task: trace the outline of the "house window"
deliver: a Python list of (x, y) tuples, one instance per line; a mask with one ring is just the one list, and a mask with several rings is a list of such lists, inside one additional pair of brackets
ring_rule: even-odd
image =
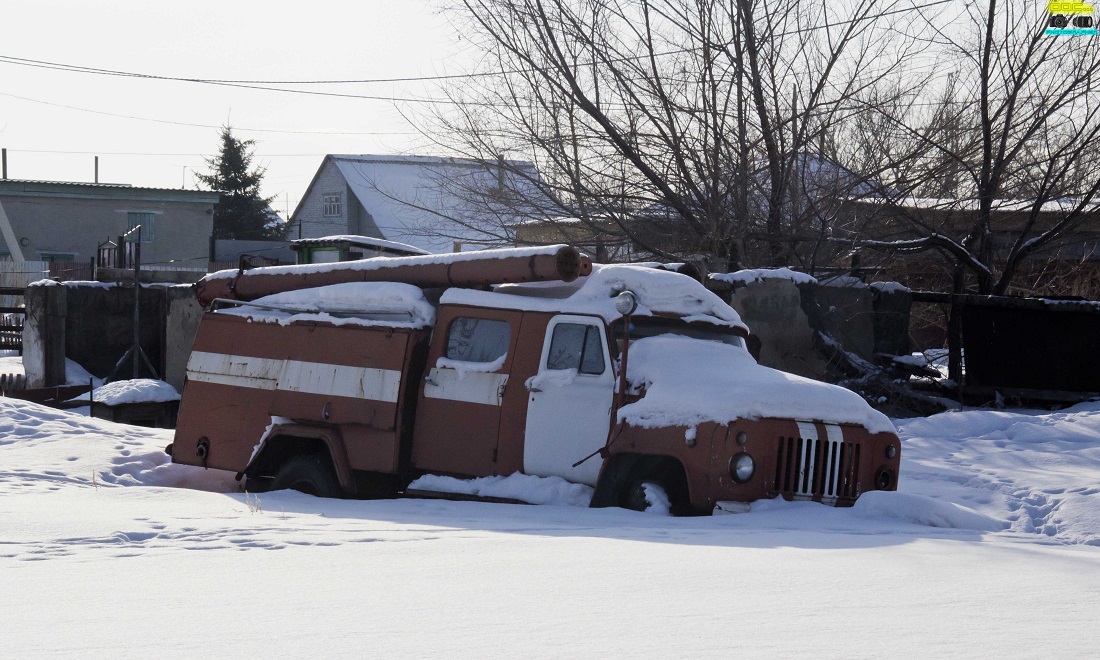
[(341, 215), (341, 195), (337, 194), (331, 195), (323, 195), (323, 217), (335, 217)]
[(76, 257), (75, 253), (47, 252), (40, 252), (40, 260), (46, 262), (74, 262)]
[(154, 213), (148, 212), (127, 212), (128, 220), (127, 231), (132, 230), (139, 225), (141, 226), (141, 243), (148, 243), (153, 241), (154, 231)]
[(510, 341), (510, 324), (506, 321), (478, 318), (457, 318), (452, 323), (449, 329), (446, 358), (459, 361), (488, 363), (493, 362), (507, 353)]

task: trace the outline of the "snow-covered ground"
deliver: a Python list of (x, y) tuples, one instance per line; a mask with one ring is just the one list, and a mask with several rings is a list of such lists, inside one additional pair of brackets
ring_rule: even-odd
[(810, 503), (762, 502), (746, 513), (689, 519), (560, 505), (533, 506), (428, 500), (328, 501), (286, 491), (255, 496), (238, 492), (232, 475), (170, 464), (162, 451), (172, 432), (117, 425), (8, 399), (0, 400), (0, 657), (172, 657), (276, 655), (282, 657), (786, 657), (1095, 657), (1100, 636), (1100, 403), (1087, 404), (1059, 413), (967, 411), (902, 422), (903, 470), (899, 493), (871, 493), (847, 510)]

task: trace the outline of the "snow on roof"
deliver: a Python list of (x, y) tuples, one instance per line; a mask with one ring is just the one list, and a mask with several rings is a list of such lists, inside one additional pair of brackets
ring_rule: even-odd
[(154, 403), (176, 401), (180, 399), (179, 393), (169, 384), (163, 381), (152, 379), (132, 379), (112, 382), (95, 389), (92, 394), (92, 401), (111, 406), (136, 403)]
[(423, 255), (432, 253), (415, 246), (399, 242), (358, 235), (332, 235), (323, 237), (298, 239), (291, 241), (293, 246), (306, 245), (314, 245), (337, 242), (345, 242), (358, 246), (384, 249)]
[(776, 268), (774, 269), (746, 269), (730, 273), (720, 273), (712, 274), (708, 277), (714, 280), (728, 283), (745, 285), (756, 282), (761, 282), (767, 279), (783, 279), (791, 281), (797, 284), (816, 284), (817, 280), (812, 276), (786, 268)]
[(614, 308), (614, 297), (624, 290), (632, 291), (638, 298), (637, 316), (664, 313), (676, 314), (690, 321), (703, 321), (748, 330), (735, 310), (691, 277), (670, 271), (632, 265), (594, 265), (592, 274), (568, 284), (562, 282), (500, 285), (492, 292), (453, 288), (442, 294), (441, 303), (478, 305), (530, 311), (595, 313), (610, 322), (623, 316)]
[(636, 387), (645, 384), (645, 397), (620, 409), (619, 420), (638, 427), (653, 428), (675, 426), (692, 426), (706, 422), (728, 423), (738, 419), (776, 418), (860, 425), (872, 432), (895, 432), (894, 426), (886, 416), (870, 407), (859, 395), (841, 387), (804, 378), (759, 365), (745, 349), (718, 342), (702, 341), (680, 336), (667, 335), (640, 339), (631, 343), (627, 378)]
[(421, 328), (433, 326), (435, 318), (435, 309), (419, 287), (402, 283), (382, 282), (353, 282), (279, 293), (259, 298), (250, 304), (218, 311), (221, 313), (245, 317), (253, 321), (275, 323), (283, 325), (301, 321), (317, 321), (340, 325), (352, 325)]
[[(396, 265), (416, 265), (447, 264), (480, 259), (497, 259), (543, 255), (553, 255), (566, 246), (562, 245), (522, 248), (498, 248), (480, 251), (440, 254), (428, 254), (421, 256), (383, 257), (345, 262), (263, 267), (246, 271), (250, 273), (275, 275), (290, 274), (321, 273), (336, 270), (344, 271), (351, 270), (369, 271)], [(239, 274), (238, 269), (227, 269), (206, 275), (202, 280), (231, 279)]]
[(417, 156), (330, 155), (329, 158), (369, 216), (360, 223), (374, 223), (382, 239), (409, 244), (432, 253), (450, 252), (456, 240), (472, 242), (484, 241), (488, 234), (478, 228), (499, 232), (502, 224), (509, 224), (529, 216), (514, 208), (490, 209), (491, 195), (484, 194), (499, 189), (501, 175), (505, 180), (505, 187), (519, 191), (521, 199), (536, 200), (544, 197), (532, 180), (539, 177), (534, 165), (525, 161), (503, 161), (505, 168), (502, 175), (498, 161)]
[[(980, 199), (935, 198), (908, 196), (890, 197), (866, 197), (859, 200), (860, 202), (913, 209), (974, 212), (979, 209)], [(1035, 200), (1017, 199), (994, 199), (991, 207), (994, 212), (1030, 212), (1035, 204)], [(1050, 200), (1041, 204), (1040, 211), (1044, 213), (1067, 213), (1080, 206), (1081, 200), (1065, 198), (1065, 199)], [(1100, 201), (1095, 201), (1084, 207), (1089, 210), (1100, 208)]]
[(877, 281), (869, 284), (870, 287), (882, 293), (910, 292), (909, 288), (902, 284), (897, 282), (887, 282)]

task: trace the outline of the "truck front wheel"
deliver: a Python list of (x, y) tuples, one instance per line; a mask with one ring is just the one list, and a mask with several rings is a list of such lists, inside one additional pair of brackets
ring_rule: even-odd
[(626, 492), (623, 503), (624, 508), (639, 511), (646, 511), (661, 512), (667, 514), (671, 513), (672, 505), (666, 489), (662, 484), (649, 480), (636, 480)]
[(274, 490), (291, 489), (319, 497), (337, 498), (342, 496), (343, 492), (330, 462), (325, 456), (317, 455), (298, 455), (290, 458), (282, 465), (273, 478), (270, 489)]

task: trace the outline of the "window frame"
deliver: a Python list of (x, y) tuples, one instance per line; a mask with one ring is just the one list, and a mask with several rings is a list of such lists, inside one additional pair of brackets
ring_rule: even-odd
[(558, 326), (565, 324), (586, 326), (585, 343), (581, 358), (583, 362), (587, 348), (588, 338), (587, 332), (597, 332), (595, 344), (601, 347), (600, 354), (604, 369), (598, 373), (584, 372), (578, 367), (576, 376), (597, 379), (609, 377), (608, 374), (614, 375), (614, 360), (610, 338), (610, 331), (603, 317), (565, 313), (555, 315), (547, 325), (539, 360), (539, 372), (555, 371), (548, 366), (553, 340), (553, 336)]
[[(72, 263), (76, 262), (77, 253), (73, 252), (42, 250), (37, 252), (41, 261), (51, 263), (55, 262), (64, 263)], [(59, 259), (55, 257), (63, 257)]]
[(153, 242), (155, 234), (155, 220), (156, 212), (150, 211), (126, 211), (127, 215), (127, 232), (131, 231), (140, 224), (141, 226), (141, 243), (149, 243)]
[[(578, 322), (570, 320), (561, 320), (553, 325), (550, 329), (549, 341), (542, 366), (546, 371), (576, 369), (577, 375), (594, 376), (602, 376), (608, 369), (607, 351), (599, 350), (600, 364), (600, 371), (585, 370), (586, 358), (590, 357), (589, 350), (593, 342), (598, 351), (601, 346), (603, 337), (600, 331), (600, 326), (593, 322)], [(555, 345), (559, 337), (558, 330), (564, 326), (569, 326), (583, 328), (580, 345), (580, 351), (575, 367), (551, 367), (549, 361), (553, 357)]]
[(322, 195), (322, 217), (342, 217), (343, 202), (341, 193), (326, 193)]

